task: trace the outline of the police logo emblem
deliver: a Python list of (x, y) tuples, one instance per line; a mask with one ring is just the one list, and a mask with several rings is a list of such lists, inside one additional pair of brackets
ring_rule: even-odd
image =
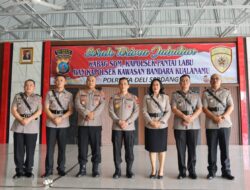
[(211, 61), (213, 65), (220, 73), (225, 73), (223, 72), (227, 71), (230, 66), (232, 62), (232, 49), (228, 47), (220, 46), (210, 49), (210, 51)]
[(70, 70), (69, 62), (72, 56), (72, 51), (67, 49), (60, 49), (55, 51), (57, 67), (56, 70), (58, 74), (67, 74)]

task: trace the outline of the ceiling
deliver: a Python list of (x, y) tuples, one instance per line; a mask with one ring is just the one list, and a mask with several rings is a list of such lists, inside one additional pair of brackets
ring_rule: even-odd
[(212, 37), (250, 36), (250, 0), (0, 0), (0, 41), (26, 41), (61, 40), (82, 40), (148, 38), (179, 38)]

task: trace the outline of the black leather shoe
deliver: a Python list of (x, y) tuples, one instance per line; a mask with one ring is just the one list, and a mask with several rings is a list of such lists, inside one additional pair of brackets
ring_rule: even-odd
[(52, 176), (52, 172), (46, 172), (40, 177), (45, 178), (46, 178), (50, 176), (51, 174)]
[(134, 177), (134, 173), (131, 171), (127, 171), (126, 176), (128, 178), (133, 178)]
[(23, 177), (25, 175), (21, 172), (17, 172), (13, 177), (13, 179), (17, 179)]
[(92, 173), (92, 177), (94, 177), (95, 178), (100, 176), (100, 174), (98, 170), (98, 164), (96, 163), (93, 164)]
[(114, 175), (113, 173), (113, 178), (116, 179), (120, 178), (121, 176), (121, 170), (117, 169), (119, 170), (116, 169)]
[(179, 174), (177, 178), (178, 179), (182, 179), (186, 177), (186, 174)]
[(76, 174), (76, 177), (81, 177), (86, 175), (86, 172), (80, 171)]
[(76, 177), (81, 177), (86, 175), (86, 165), (82, 165), (82, 167), (81, 165), (79, 171), (76, 175)]
[(230, 180), (234, 180), (235, 177), (230, 174), (222, 174), (222, 178), (224, 178)]
[(190, 173), (189, 176), (189, 178), (193, 179), (197, 179), (197, 177), (196, 173)]
[(25, 175), (25, 177), (30, 178), (34, 177), (34, 174), (31, 172), (26, 172)]
[(65, 171), (61, 170), (59, 170), (58, 173), (58, 175), (63, 176), (67, 175), (66, 174)]
[(92, 177), (96, 178), (100, 176), (100, 173), (97, 171), (93, 171), (92, 176)]
[(207, 179), (212, 180), (215, 176), (215, 174), (211, 173), (210, 172), (207, 176)]

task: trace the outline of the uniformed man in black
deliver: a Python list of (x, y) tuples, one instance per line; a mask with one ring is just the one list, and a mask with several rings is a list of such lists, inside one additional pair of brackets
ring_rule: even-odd
[(109, 114), (113, 121), (112, 130), (112, 134), (113, 152), (115, 167), (115, 172), (113, 178), (121, 178), (121, 169), (120, 165), (122, 161), (121, 154), (121, 149), (124, 140), (125, 150), (125, 157), (127, 165), (126, 172), (126, 177), (131, 179), (134, 175), (132, 171), (132, 166), (134, 159), (133, 146), (134, 148), (134, 134), (135, 128), (134, 123), (138, 116), (139, 112), (138, 100), (136, 96), (131, 94), (128, 92), (129, 86), (129, 82), (127, 78), (119, 78), (119, 93), (114, 94), (111, 98), (109, 102)]
[(79, 151), (78, 159), (80, 167), (79, 171), (76, 175), (76, 177), (86, 176), (86, 164), (88, 160), (88, 145), (90, 145), (92, 152), (92, 156), (91, 160), (93, 164), (92, 171), (92, 177), (99, 177), (100, 175), (98, 167), (101, 160), (101, 141), (102, 121), (102, 117), (101, 115), (103, 111), (105, 104), (105, 99), (103, 91), (96, 89), (96, 76), (88, 76), (86, 81), (87, 89), (81, 89), (77, 94), (75, 100), (75, 106), (78, 113), (78, 153)]
[(229, 90), (221, 87), (221, 76), (217, 74), (213, 74), (210, 79), (211, 88), (204, 91), (202, 101), (203, 99), (203, 110), (206, 116), (206, 134), (208, 149), (208, 172), (207, 179), (214, 179), (217, 169), (217, 164), (216, 166), (217, 158), (217, 147), (219, 143), (221, 157), (220, 155), (222, 168), (221, 169), (222, 173), (222, 177), (226, 179), (233, 180), (234, 176), (231, 175), (229, 153), (229, 140), (232, 123), (230, 118), (230, 114), (231, 114), (234, 108), (233, 100), (231, 94)]
[(70, 126), (69, 120), (69, 116), (73, 113), (73, 98), (72, 94), (65, 89), (66, 80), (64, 75), (57, 75), (55, 79), (55, 84), (56, 88), (47, 92), (45, 103), (45, 112), (47, 116), (46, 126), (46, 130), (47, 150), (45, 164), (45, 174), (41, 177), (47, 177), (52, 175), (53, 171), (54, 153), (54, 149), (57, 142), (58, 148), (57, 168), (59, 176), (65, 176), (65, 169), (66, 155), (65, 155), (67, 139), (67, 131)]
[[(199, 131), (200, 127), (199, 116), (202, 111), (202, 105), (200, 95), (190, 90), (190, 75), (182, 75), (180, 78), (180, 85), (181, 89), (173, 93), (172, 98), (172, 110), (175, 115), (174, 118), (174, 133), (178, 155), (178, 162), (179, 174), (177, 178), (181, 179), (186, 177), (186, 169), (188, 169), (189, 173), (189, 178), (196, 179), (197, 177), (195, 169), (196, 161), (196, 149)], [(186, 147), (188, 151), (188, 162), (186, 167)]]
[[(13, 178), (19, 178), (25, 175), (27, 177), (32, 177), (33, 175), (32, 171), (33, 167), (35, 149), (36, 145), (37, 135), (39, 131), (39, 123), (37, 119), (41, 114), (42, 112), (41, 96), (34, 94), (35, 86), (35, 81), (31, 79), (27, 79), (24, 84), (24, 93), (22, 92), (15, 95), (11, 108), (11, 112), (15, 118), (14, 122), (11, 129), (14, 133), (14, 159), (16, 167), (16, 173)], [(25, 163), (24, 160), (25, 156), (26, 158)]]

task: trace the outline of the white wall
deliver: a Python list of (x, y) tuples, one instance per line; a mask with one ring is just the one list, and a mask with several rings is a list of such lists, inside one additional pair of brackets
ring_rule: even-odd
[[(11, 87), (11, 98), (10, 102), (11, 104), (16, 93), (23, 92), (23, 89), (24, 81), (28, 79), (33, 79), (36, 83), (36, 88), (35, 93), (40, 94), (41, 94), (41, 90), (42, 60), (42, 42), (17, 42), (13, 44), (13, 58), (12, 62)], [(24, 48), (27, 47), (33, 47), (33, 51), (34, 55), (33, 60), (33, 64), (20, 64), (19, 61), (20, 52), (20, 48)], [(13, 133), (11, 130), (9, 133), (9, 144), (13, 144)], [(10, 124), (9, 130), (14, 120), (14, 119), (10, 112), (9, 124)], [(39, 143), (38, 139), (36, 143)]]

